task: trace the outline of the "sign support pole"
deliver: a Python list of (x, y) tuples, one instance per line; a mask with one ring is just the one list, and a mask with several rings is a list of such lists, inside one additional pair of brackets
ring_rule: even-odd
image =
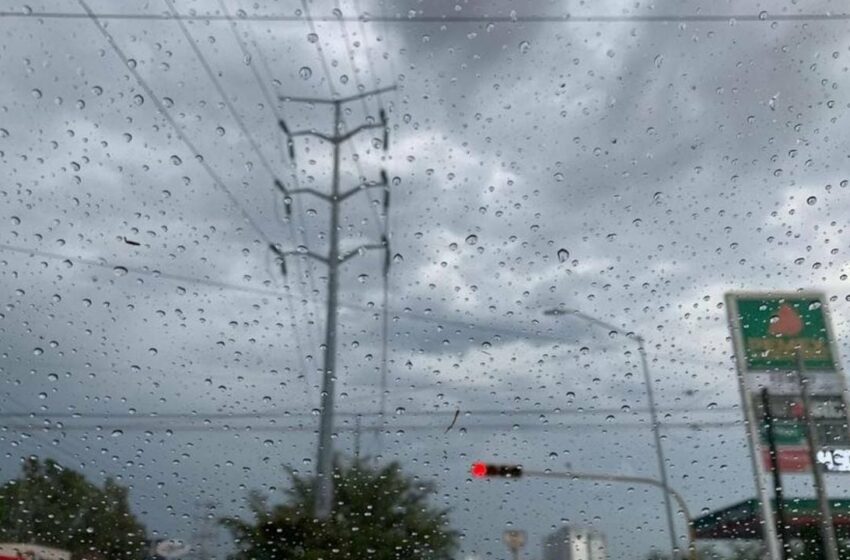
[(810, 399), (808, 391), (808, 380), (805, 373), (805, 365), (801, 350), (796, 349), (796, 372), (802, 400), (802, 419), (805, 426), (813, 477), (814, 488), (817, 496), (820, 512), (821, 536), (826, 560), (839, 560), (832, 516), (825, 486), (823, 474), (817, 459), (817, 436), (814, 423), (810, 414)]
[(730, 329), (735, 340), (737, 373), (739, 388), (744, 409), (750, 453), (762, 520), (762, 533), (768, 558), (772, 560), (780, 560), (782, 557), (776, 529), (776, 524), (767, 487), (764, 481), (762, 461), (760, 455), (760, 442), (759, 427), (755, 414), (754, 408), (744, 381), (744, 375), (746, 359), (743, 351), (744, 345), (740, 326), (737, 319), (738, 311), (737, 301), (733, 294), (726, 294), (726, 304), (729, 311)]
[(769, 450), (770, 465), (774, 488), (777, 532), (781, 546), (781, 560), (785, 560), (792, 556), (790, 548), (790, 537), (788, 533), (788, 527), (785, 515), (784, 493), (782, 484), (774, 427), (774, 418), (771, 411), (768, 387), (762, 387), (761, 396), (763, 415)]

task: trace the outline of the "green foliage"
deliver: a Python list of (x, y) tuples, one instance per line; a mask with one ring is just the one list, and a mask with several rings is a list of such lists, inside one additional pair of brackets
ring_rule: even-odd
[(286, 503), (269, 507), (264, 497), (257, 493), (249, 494), (248, 503), (254, 519), (248, 522), (235, 518), (226, 518), (221, 520), (235, 538), (238, 550), (230, 560), (327, 560), (348, 558), (383, 560), (411, 559), (432, 560), (448, 559), (456, 547), (457, 534), (447, 527), (446, 510), (435, 510), (426, 503), (434, 488), (433, 484), (406, 477), (396, 462), (381, 468), (374, 468), (362, 461), (356, 460), (348, 466), (336, 462), (334, 470), (335, 496), (333, 513), (327, 521), (315, 520), (313, 504), (314, 477), (289, 473), (291, 481)]
[(110, 480), (106, 481), (103, 489), (89, 482), (79, 473), (61, 466), (51, 460), (42, 461), (32, 458), (23, 463), (22, 476), (0, 487), (0, 542), (13, 542), (43, 545), (71, 551), (74, 560), (134, 560), (142, 558), (146, 535), (144, 527), (135, 519), (129, 508), (127, 489)]

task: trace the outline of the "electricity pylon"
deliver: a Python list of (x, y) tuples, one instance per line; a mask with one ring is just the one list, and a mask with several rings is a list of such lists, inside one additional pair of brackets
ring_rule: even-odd
[(350, 197), (368, 188), (384, 188), (384, 207), (389, 203), (389, 185), (386, 172), (382, 170), (380, 180), (361, 183), (344, 191), (340, 191), (340, 146), (364, 130), (383, 128), (383, 150), (388, 150), (388, 125), (386, 113), (381, 109), (379, 122), (373, 123), (367, 122), (347, 131), (343, 130), (342, 106), (356, 100), (394, 90), (396, 86), (391, 86), (343, 98), (330, 99), (280, 96), (282, 101), (332, 105), (334, 112), (334, 124), (332, 133), (327, 134), (313, 130), (291, 131), (282, 119), (278, 124), (287, 136), (287, 143), (291, 161), (295, 159), (294, 138), (301, 136), (313, 136), (333, 145), (333, 168), (330, 194), (310, 188), (287, 189), (279, 180), (274, 182), (284, 195), (286, 214), (291, 217), (292, 195), (309, 194), (325, 201), (330, 205), (329, 247), (327, 257), (306, 249), (291, 251), (284, 251), (276, 245), (271, 245), (271, 249), (279, 258), (283, 273), (286, 274), (285, 257), (292, 255), (309, 257), (326, 265), (328, 270), (327, 281), (327, 311), (322, 388), (320, 407), (320, 424), (316, 470), (315, 509), (314, 514), (317, 519), (326, 519), (331, 513), (333, 497), (333, 457), (332, 442), (336, 371), (338, 289), (339, 285), (339, 266), (365, 251), (381, 249), (385, 251), (384, 271), (385, 275), (389, 267), (389, 242), (385, 234), (378, 243), (366, 244), (344, 253), (340, 253), (339, 222), (341, 205)]

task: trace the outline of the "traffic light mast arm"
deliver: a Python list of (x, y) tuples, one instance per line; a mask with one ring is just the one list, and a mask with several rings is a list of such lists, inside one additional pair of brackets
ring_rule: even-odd
[(643, 484), (652, 485), (662, 489), (676, 500), (686, 521), (688, 528), (690, 558), (696, 560), (696, 550), (695, 546), (696, 538), (694, 523), (688, 507), (682, 496), (674, 489), (660, 481), (653, 478), (600, 473), (539, 471), (524, 471), (523, 475), (537, 477), (566, 479), (577, 480), (589, 480)]

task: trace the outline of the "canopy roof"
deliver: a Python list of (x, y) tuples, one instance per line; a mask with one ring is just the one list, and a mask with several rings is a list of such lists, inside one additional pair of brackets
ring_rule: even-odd
[[(761, 539), (761, 517), (758, 505), (759, 501), (755, 499), (749, 499), (693, 519), (697, 539)], [(817, 500), (805, 498), (790, 498), (783, 500), (789, 531), (792, 536), (799, 536), (802, 529), (817, 527), (819, 512)], [(842, 538), (850, 538), (850, 498), (830, 500), (831, 509), (837, 537)], [(772, 503), (775, 507), (775, 499)]]

